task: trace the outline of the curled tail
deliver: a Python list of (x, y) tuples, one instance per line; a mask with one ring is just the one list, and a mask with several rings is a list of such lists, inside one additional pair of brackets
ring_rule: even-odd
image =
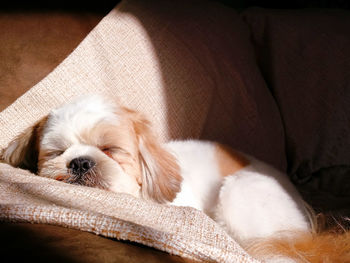
[(330, 230), (322, 229), (317, 231), (307, 232), (289, 232), (281, 234), (276, 237), (255, 241), (246, 247), (247, 252), (259, 259), (261, 259), (267, 262), (277, 262), (316, 263), (350, 263), (350, 231), (338, 225), (338, 227)]

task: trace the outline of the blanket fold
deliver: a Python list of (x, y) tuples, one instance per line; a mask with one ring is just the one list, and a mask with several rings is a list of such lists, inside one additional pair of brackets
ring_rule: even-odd
[(256, 262), (212, 220), (200, 211), (187, 207), (178, 207), (163, 205), (135, 198), (129, 195), (113, 193), (98, 189), (72, 185), (33, 175), (26, 171), (14, 168), (5, 164), (0, 164), (0, 220), (8, 222), (24, 222), (52, 224), (90, 232), (107, 237), (137, 242), (149, 246), (177, 255), (204, 262)]

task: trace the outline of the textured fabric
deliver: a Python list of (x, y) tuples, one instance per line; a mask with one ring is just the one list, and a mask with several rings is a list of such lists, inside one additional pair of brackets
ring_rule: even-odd
[[(69, 56), (52, 72), (0, 114), (0, 149), (5, 148), (12, 139), (51, 110), (78, 95), (98, 92), (119, 100), (123, 104), (147, 114), (163, 141), (172, 138), (208, 138), (218, 140), (272, 163), (283, 170), (285, 166), (282, 125), (275, 105), (256, 66), (246, 27), (238, 17), (235, 11), (210, 2), (199, 5), (189, 1), (127, 1), (121, 3), (104, 18)], [(255, 262), (215, 223), (201, 212), (188, 208), (164, 206), (96, 189), (74, 186), (35, 176), (21, 170), (2, 164), (0, 168), (0, 191), (1, 219), (8, 221), (54, 224), (91, 232), (108, 237), (134, 241), (178, 255), (202, 261), (219, 262)]]
[(33, 175), (26, 171), (13, 168), (5, 164), (0, 164), (0, 210), (1, 220), (13, 222), (25, 222), (53, 224), (91, 232), (108, 237), (137, 242), (146, 245), (177, 255), (205, 262), (257, 262), (250, 257), (213, 221), (199, 211), (191, 208), (160, 205), (123, 194), (118, 194), (97, 189), (80, 186), (75, 186), (49, 179)]
[(69, 57), (59, 65), (56, 69), (13, 104), (2, 112), (0, 119), (0, 148), (5, 147), (13, 137), (45, 115), (53, 108), (80, 94), (100, 92), (119, 99), (124, 105), (139, 110), (147, 115), (163, 140), (171, 138), (199, 138), (217, 140), (270, 163), (281, 169), (285, 169), (286, 165), (284, 150), (283, 127), (278, 113), (278, 109), (271, 96), (255, 63), (254, 52), (249, 40), (248, 29), (234, 10), (211, 2), (173, 1), (134, 1), (123, 2), (100, 22)]
[[(138, 18), (132, 14), (122, 11), (128, 8), (142, 8), (142, 3), (135, 3), (122, 3), (107, 16), (101, 22), (85, 39), (69, 57), (65, 60), (51, 73), (11, 106), (3, 111), (0, 122), (1, 134), (5, 134), (0, 139), (0, 148), (6, 146), (11, 139), (26, 127), (31, 125), (42, 116), (47, 114), (52, 108), (66, 102), (73, 97), (86, 93), (100, 92), (119, 99), (124, 104), (145, 113), (153, 122), (155, 127), (159, 132), (162, 139), (169, 138), (168, 119), (168, 106), (175, 114), (170, 118), (185, 122), (184, 127), (174, 121), (171, 130), (173, 134), (186, 137), (198, 137), (205, 117), (202, 113), (207, 111), (209, 97), (206, 93), (202, 94), (202, 86), (206, 86), (207, 76), (198, 70), (193, 61), (189, 60), (180, 69), (176, 77), (165, 89), (158, 59), (149, 36)], [(158, 21), (154, 20), (150, 27), (159, 30), (166, 27), (161, 23), (157, 29)], [(192, 105), (190, 110), (185, 109), (185, 105)], [(170, 97), (171, 101), (166, 100)]]

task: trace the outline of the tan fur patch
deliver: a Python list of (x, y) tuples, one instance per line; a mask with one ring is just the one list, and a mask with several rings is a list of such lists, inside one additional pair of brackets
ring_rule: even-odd
[(290, 238), (278, 238), (278, 237), (270, 239), (258, 241), (245, 248), (248, 253), (259, 259), (267, 259), (276, 255), (284, 256), (292, 259), (296, 262), (301, 263), (307, 262), (310, 263), (341, 263), (350, 262), (350, 232), (346, 230), (343, 234), (338, 233), (326, 232), (315, 234), (301, 232), (289, 233)]
[(141, 113), (125, 108), (123, 109), (133, 123), (135, 133), (138, 139), (138, 143), (143, 149), (143, 151), (140, 149), (140, 158), (143, 165), (143, 169), (148, 171), (143, 173), (142, 180), (142, 191), (143, 195), (160, 203), (171, 201), (175, 198), (180, 189), (182, 178), (180, 174), (180, 168), (175, 157), (164, 149), (152, 129), (151, 124)]
[(13, 140), (9, 145), (1, 154), (1, 159), (15, 167), (19, 167), (30, 170), (31, 172), (36, 173), (37, 171), (37, 167), (39, 148), (40, 139), (42, 134), (43, 129), (47, 121), (48, 116), (45, 116), (34, 125), (28, 128)]
[(222, 176), (226, 176), (234, 174), (234, 173), (250, 164), (248, 160), (242, 155), (235, 151), (229, 147), (221, 144), (216, 144), (215, 154), (220, 172)]
[(101, 149), (105, 154), (119, 163), (119, 164), (126, 173), (131, 176), (134, 176), (139, 183), (141, 180), (141, 171), (140, 162), (138, 156), (137, 138), (134, 132), (133, 123), (127, 118), (120, 118), (120, 123), (117, 125), (112, 125), (108, 123), (102, 123), (91, 129), (83, 131), (81, 135), (81, 138), (84, 143), (95, 146)]

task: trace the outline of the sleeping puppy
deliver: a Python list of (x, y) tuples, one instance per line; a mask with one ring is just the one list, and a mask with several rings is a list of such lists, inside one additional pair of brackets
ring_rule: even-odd
[[(193, 207), (203, 211), (217, 222), (237, 241), (253, 255), (270, 262), (324, 262), (319, 260), (323, 251), (310, 252), (311, 246), (317, 243), (313, 230), (313, 219), (300, 196), (286, 175), (270, 166), (247, 155), (238, 152), (218, 143), (201, 141), (175, 141), (164, 144), (160, 144), (153, 132), (149, 121), (141, 114), (100, 96), (95, 95), (82, 97), (53, 111), (39, 122), (15, 139), (2, 153), (2, 159), (11, 165), (28, 169), (42, 176), (73, 184), (95, 187), (115, 192), (125, 193), (160, 203)], [(298, 250), (299, 242), (307, 242), (305, 246)]]

